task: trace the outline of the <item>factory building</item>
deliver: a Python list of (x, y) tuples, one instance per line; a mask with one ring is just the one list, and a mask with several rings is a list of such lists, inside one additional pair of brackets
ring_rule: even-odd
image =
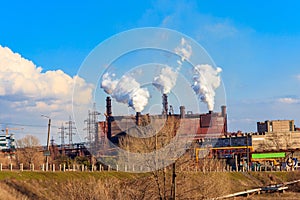
[(15, 149), (15, 139), (13, 134), (8, 135), (6, 134), (0, 134), (0, 150), (3, 151), (10, 151)]
[(276, 150), (283, 149), (281, 150), (291, 149), (295, 149), (300, 148), (300, 131), (295, 127), (294, 120), (275, 120), (269, 121), (270, 120), (263, 122), (257, 122), (257, 134), (252, 135), (252, 141), (254, 150), (257, 151), (272, 150)]
[[(257, 133), (229, 133), (227, 130), (227, 115), (226, 106), (221, 106), (221, 112), (211, 112), (200, 114), (194, 114), (190, 112), (186, 112), (184, 106), (180, 106), (178, 114), (174, 113), (172, 107), (169, 108), (167, 95), (163, 95), (162, 102), (162, 113), (158, 115), (142, 114), (138, 111), (136, 115), (126, 116), (114, 116), (112, 110), (111, 99), (107, 96), (106, 103), (106, 120), (99, 123), (99, 138), (107, 138), (114, 143), (118, 143), (119, 139), (127, 134), (132, 136), (139, 137), (150, 132), (157, 133), (161, 130), (168, 130), (168, 125), (173, 127), (169, 129), (173, 132), (173, 136), (177, 135), (184, 137), (192, 138), (196, 142), (193, 147), (196, 160), (203, 158), (202, 154), (212, 158), (226, 159), (228, 163), (236, 167), (241, 166), (245, 166), (245, 162), (250, 167), (254, 163), (269, 163), (273, 166), (277, 166), (279, 162), (284, 163), (286, 157), (292, 156), (300, 159), (300, 129), (295, 127), (294, 120), (269, 120), (262, 122), (257, 122)], [(270, 158), (265, 157), (278, 153), (286, 156), (280, 160), (272, 157)]]
[(270, 121), (268, 120), (264, 122), (257, 122), (257, 132), (260, 134), (270, 133), (275, 132), (291, 132), (295, 131), (295, 129), (294, 120), (274, 120)]
[(204, 138), (218, 138), (224, 136), (227, 132), (227, 115), (226, 106), (221, 106), (221, 112), (214, 112), (210, 111), (204, 114), (194, 114), (185, 111), (185, 107), (180, 105), (180, 113), (174, 115), (172, 105), (168, 110), (168, 100), (167, 95), (164, 94), (162, 100), (162, 115), (153, 115), (147, 114), (143, 115), (138, 111), (135, 116), (113, 116), (112, 109), (111, 101), (110, 96), (106, 98), (106, 122), (99, 122), (99, 138), (107, 136), (111, 141), (117, 143), (118, 137), (122, 136), (130, 131), (136, 131), (138, 135), (143, 134), (138, 127), (143, 127), (156, 131), (160, 130), (167, 124), (173, 123), (177, 127), (173, 135), (180, 133), (180, 137), (188, 137), (197, 140)]

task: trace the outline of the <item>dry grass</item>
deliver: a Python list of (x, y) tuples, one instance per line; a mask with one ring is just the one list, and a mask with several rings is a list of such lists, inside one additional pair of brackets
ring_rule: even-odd
[[(116, 172), (104, 172), (100, 173), (96, 172), (93, 173), (89, 172), (50, 173), (34, 172), (0, 172), (0, 200), (31, 199), (58, 199), (62, 200), (67, 199), (71, 200), (80, 199), (90, 200), (129, 199), (137, 200), (140, 199), (159, 199), (154, 178), (149, 174), (132, 174)], [(217, 172), (213, 173), (191, 172), (183, 172), (178, 174), (177, 179), (177, 199), (204, 199), (216, 197), (235, 192), (253, 188), (258, 186), (277, 181), (277, 183), (287, 180), (293, 180), (300, 177), (300, 173), (251, 173), (247, 175), (242, 173), (227, 173)], [(294, 192), (288, 192), (284, 194), (265, 194), (258, 196), (249, 197), (248, 199), (282, 199), (296, 199), (299, 191), (299, 184), (290, 189)], [(167, 179), (166, 189), (167, 197), (170, 193), (171, 180)], [(253, 175), (253, 179), (248, 177)]]

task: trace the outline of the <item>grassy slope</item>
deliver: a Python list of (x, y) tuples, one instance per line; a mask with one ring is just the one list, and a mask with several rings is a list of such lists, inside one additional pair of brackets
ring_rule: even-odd
[(92, 177), (96, 179), (101, 179), (114, 177), (120, 179), (129, 179), (133, 178), (142, 177), (146, 175), (147, 174), (136, 174), (121, 172), (115, 173), (117, 172), (35, 172), (27, 171), (19, 172), (3, 171), (5, 172), (0, 172), (0, 181), (8, 179), (23, 180), (33, 179), (34, 180), (44, 180), (49, 179), (58, 180), (79, 179), (87, 179)]
[[(134, 174), (118, 172), (35, 172), (0, 172), (0, 199), (84, 199), (131, 199), (134, 197), (149, 199), (155, 198), (158, 196), (151, 196), (150, 191), (156, 187), (154, 183), (151, 174)], [(270, 184), (280, 183), (286, 181), (300, 179), (300, 173), (296, 172), (274, 172), (230, 173), (202, 173), (187, 172), (178, 174), (177, 179), (178, 188), (177, 190), (179, 199), (193, 198), (197, 199), (205, 197), (214, 197), (234, 192), (240, 191)], [(143, 193), (150, 193), (144, 196)]]

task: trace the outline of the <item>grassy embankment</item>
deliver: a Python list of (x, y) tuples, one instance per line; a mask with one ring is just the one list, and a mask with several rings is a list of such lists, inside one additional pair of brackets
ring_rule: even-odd
[[(156, 180), (152, 173), (144, 174), (135, 174), (120, 172), (24, 172), (14, 172), (4, 171), (0, 173), (0, 199), (14, 200), (15, 199), (155, 199), (159, 198), (158, 193)], [(177, 195), (178, 199), (200, 199), (216, 197), (235, 192), (267, 185), (280, 183), (297, 179), (300, 179), (300, 172), (271, 172), (231, 173), (227, 172), (209, 173), (204, 174), (199, 172), (182, 172), (177, 175)], [(170, 193), (170, 185), (171, 181), (170, 174), (167, 174), (166, 188), (166, 194)], [(292, 186), (294, 196), (298, 191), (299, 186)], [(253, 199), (261, 198), (268, 199), (266, 195), (253, 197)], [(286, 196), (274, 196), (282, 198)], [(159, 187), (164, 187), (162, 183)], [(285, 199), (290, 199), (290, 195)]]

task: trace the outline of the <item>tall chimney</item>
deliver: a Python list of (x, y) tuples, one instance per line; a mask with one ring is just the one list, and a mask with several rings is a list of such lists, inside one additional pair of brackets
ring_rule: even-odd
[(221, 105), (222, 116), (224, 119), (224, 132), (226, 135), (227, 131), (227, 108), (224, 104), (222, 107)]
[(185, 107), (184, 106), (180, 106), (180, 118), (185, 118)]
[(111, 99), (112, 98), (108, 97), (106, 99), (106, 111), (107, 117), (106, 115), (107, 121), (107, 138), (110, 139), (111, 139), (112, 134), (111, 131), (111, 122), (113, 118), (112, 116), (112, 112)]
[(224, 117), (226, 117), (227, 113), (227, 109), (225, 105), (223, 105), (222, 107), (221, 105), (222, 115)]
[(163, 108), (162, 113), (163, 115), (167, 115), (168, 113), (168, 98), (167, 94), (163, 94), (162, 98), (162, 102)]
[(106, 99), (106, 112), (107, 116), (111, 116), (112, 115), (112, 111), (111, 106), (112, 108), (111, 103), (111, 99), (112, 98), (108, 97)]
[(136, 112), (136, 125), (139, 126), (141, 125), (141, 112)]

